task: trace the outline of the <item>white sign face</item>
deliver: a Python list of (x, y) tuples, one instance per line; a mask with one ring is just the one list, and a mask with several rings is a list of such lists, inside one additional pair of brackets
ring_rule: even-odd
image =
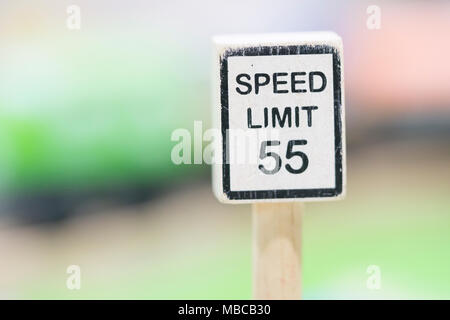
[(343, 112), (341, 83), (342, 71), (340, 51), (329, 45), (290, 45), (288, 46), (266, 46), (234, 48), (225, 51), (220, 60), (220, 123), (222, 131), (222, 149), (223, 163), (216, 176), (220, 176), (219, 199), (226, 202), (245, 202), (313, 199), (322, 198), (336, 198), (343, 194)]

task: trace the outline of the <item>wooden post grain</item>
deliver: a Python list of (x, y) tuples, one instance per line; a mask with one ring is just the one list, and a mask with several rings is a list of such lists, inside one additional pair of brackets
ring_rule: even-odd
[(255, 299), (301, 299), (301, 217), (303, 209), (303, 204), (296, 202), (288, 202), (286, 203), (253, 203), (253, 294)]

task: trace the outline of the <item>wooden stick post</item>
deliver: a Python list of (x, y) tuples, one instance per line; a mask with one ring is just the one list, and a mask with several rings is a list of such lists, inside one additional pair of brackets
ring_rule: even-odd
[(303, 203), (288, 202), (286, 203), (261, 203), (253, 204), (253, 295), (255, 299), (301, 299), (301, 219), (303, 208)]

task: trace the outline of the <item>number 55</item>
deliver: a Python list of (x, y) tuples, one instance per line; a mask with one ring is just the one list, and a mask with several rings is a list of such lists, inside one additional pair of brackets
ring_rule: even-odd
[[(290, 159), (296, 156), (300, 157), (302, 160), (302, 164), (300, 168), (296, 169), (292, 168), (291, 164), (286, 164), (285, 167), (287, 171), (293, 174), (299, 174), (303, 172), (307, 169), (309, 162), (308, 158), (306, 154), (300, 151), (293, 151), (293, 147), (296, 145), (306, 145), (308, 141), (304, 140), (290, 140), (288, 143), (286, 155), (286, 159)], [(275, 160), (276, 166), (271, 170), (267, 170), (261, 163), (258, 168), (264, 173), (270, 175), (277, 173), (280, 169), (282, 164), (282, 160), (278, 154), (274, 152), (266, 152), (266, 148), (269, 146), (275, 146), (280, 145), (280, 141), (263, 141), (261, 145), (260, 154), (260, 159), (263, 160), (264, 158), (271, 157)]]

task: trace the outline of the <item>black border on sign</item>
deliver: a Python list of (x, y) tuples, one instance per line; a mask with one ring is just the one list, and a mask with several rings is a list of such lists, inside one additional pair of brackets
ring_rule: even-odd
[[(314, 46), (306, 45), (297, 45), (293, 46), (267, 46), (249, 47), (237, 49), (227, 49), (220, 60), (220, 84), (221, 106), (221, 123), (223, 154), (222, 174), (223, 180), (223, 191), (229, 200), (275, 199), (294, 198), (335, 197), (342, 193), (343, 183), (342, 174), (342, 129), (341, 108), (342, 104), (341, 89), (341, 63), (339, 54), (336, 48), (326, 45), (318, 45)], [(332, 54), (333, 58), (334, 113), (335, 145), (335, 188), (307, 189), (260, 190), (248, 191), (230, 191), (230, 166), (227, 160), (229, 153), (229, 146), (227, 143), (227, 131), (229, 127), (228, 82), (228, 57), (237, 56), (260, 56), (283, 55), (300, 55), (303, 54)]]

